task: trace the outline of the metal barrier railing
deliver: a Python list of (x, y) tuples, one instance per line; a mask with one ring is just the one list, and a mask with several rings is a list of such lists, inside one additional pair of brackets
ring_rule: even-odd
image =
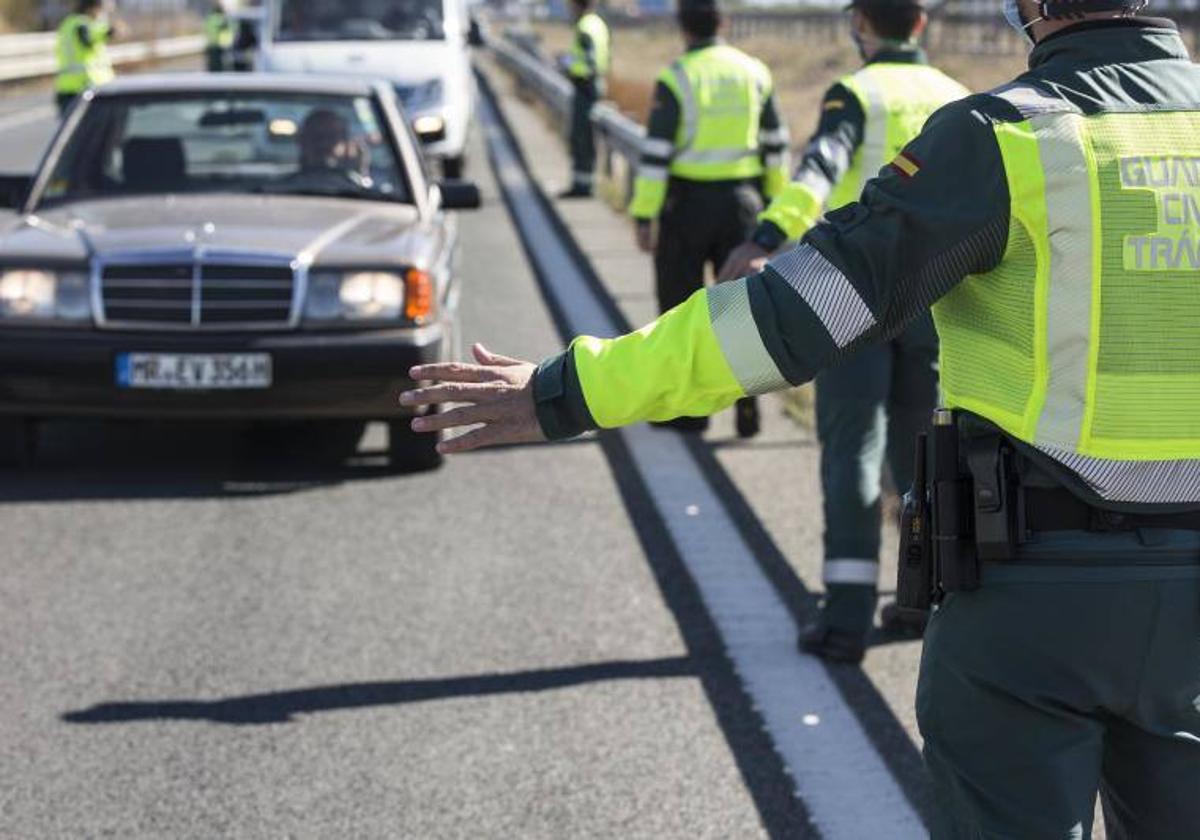
[[(22, 81), (54, 75), (57, 71), (54, 33), (35, 33), (0, 37), (0, 82)], [(178, 58), (203, 53), (206, 40), (201, 36), (183, 36), (150, 41), (117, 44), (108, 49), (114, 65), (122, 65), (160, 59)]]
[[(513, 73), (521, 90), (530, 94), (547, 108), (564, 133), (569, 127), (573, 94), (572, 85), (561, 73), (535, 55), (529, 42), (507, 35), (501, 38), (486, 33), (485, 42), (500, 64)], [(641, 125), (623, 114), (612, 103), (602, 102), (592, 110), (591, 120), (597, 143), (600, 176), (622, 188), (619, 200), (623, 203), (632, 193), (632, 186), (644, 142), (645, 130)]]

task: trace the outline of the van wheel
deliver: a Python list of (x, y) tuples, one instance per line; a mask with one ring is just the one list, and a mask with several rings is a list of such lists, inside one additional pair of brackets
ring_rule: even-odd
[(442, 164), (442, 169), (443, 177), (448, 180), (453, 180), (462, 178), (465, 168), (465, 160), (464, 156), (460, 155), (443, 159)]
[(24, 468), (31, 465), (36, 454), (37, 430), (34, 421), (27, 418), (0, 418), (0, 467), (11, 467)]
[(417, 433), (410, 428), (411, 417), (389, 421), (389, 460), (393, 469), (403, 472), (424, 472), (438, 469), (444, 463), (444, 456), (437, 451), (436, 447), (442, 435), (433, 433)]

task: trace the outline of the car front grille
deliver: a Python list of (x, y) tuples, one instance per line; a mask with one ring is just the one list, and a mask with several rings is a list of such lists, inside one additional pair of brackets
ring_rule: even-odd
[(98, 273), (99, 297), (103, 325), (112, 328), (175, 329), (279, 329), (292, 325), (297, 291), (296, 273), (290, 265), (276, 265), (183, 261), (147, 264), (133, 263), (109, 263), (101, 266)]

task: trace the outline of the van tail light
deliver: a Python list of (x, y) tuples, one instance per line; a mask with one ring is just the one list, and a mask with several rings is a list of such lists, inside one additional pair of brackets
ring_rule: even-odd
[(405, 275), (406, 296), (405, 301), (405, 315), (408, 320), (418, 324), (427, 323), (433, 314), (435, 297), (433, 280), (427, 272), (416, 269), (409, 269)]

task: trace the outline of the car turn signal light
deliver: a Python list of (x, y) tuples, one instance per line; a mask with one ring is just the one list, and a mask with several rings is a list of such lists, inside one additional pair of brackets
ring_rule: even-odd
[(408, 320), (418, 324), (426, 323), (431, 317), (434, 307), (434, 282), (427, 272), (416, 269), (409, 269), (405, 275), (406, 294), (405, 303), (405, 315)]

